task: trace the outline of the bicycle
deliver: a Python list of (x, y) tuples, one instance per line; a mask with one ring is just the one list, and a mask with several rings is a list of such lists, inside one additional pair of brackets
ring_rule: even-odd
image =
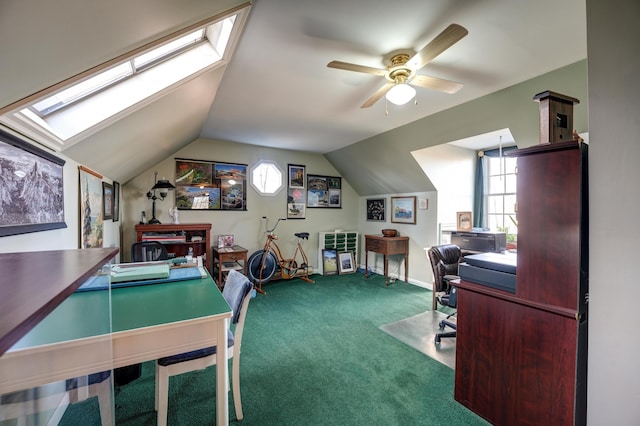
[[(301, 242), (309, 239), (309, 233), (303, 232), (294, 234), (297, 238), (297, 243), (292, 257), (285, 259), (276, 241), (279, 237), (274, 232), (280, 221), (287, 219), (283, 218), (278, 219), (272, 229), (268, 229), (269, 223), (268, 217), (262, 216), (266, 221), (265, 227), (267, 234), (266, 240), (263, 249), (255, 252), (250, 256), (247, 262), (247, 270), (249, 277), (255, 285), (256, 291), (262, 294), (267, 294), (262, 288), (262, 284), (270, 281), (276, 274), (279, 270), (281, 278), (286, 279), (299, 278), (302, 280), (313, 284), (315, 282), (309, 278), (308, 258), (303, 249)], [(298, 266), (297, 259), (299, 254), (302, 261)]]

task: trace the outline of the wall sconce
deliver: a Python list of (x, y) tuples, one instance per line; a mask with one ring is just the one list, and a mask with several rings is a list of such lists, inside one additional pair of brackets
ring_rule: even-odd
[[(175, 186), (171, 184), (168, 180), (164, 179), (158, 180), (157, 177), (157, 170), (154, 177), (154, 185), (148, 193), (146, 194), (148, 199), (152, 200), (152, 217), (149, 221), (149, 224), (160, 224), (161, 222), (155, 217), (156, 211), (156, 203), (155, 205), (157, 199), (164, 200), (167, 196), (169, 190), (175, 189)], [(156, 191), (158, 191), (158, 195), (156, 195)]]

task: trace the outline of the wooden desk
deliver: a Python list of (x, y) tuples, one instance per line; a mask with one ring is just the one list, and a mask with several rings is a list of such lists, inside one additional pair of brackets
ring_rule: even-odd
[[(129, 365), (210, 346), (226, 341), (231, 310), (210, 276), (205, 278), (153, 285), (120, 288), (109, 291), (91, 291), (72, 294), (49, 315), (0, 357), (0, 395), (49, 383)], [(219, 361), (216, 365), (216, 400), (217, 425), (228, 425), (228, 363)], [(227, 344), (218, 345), (220, 360), (228, 357)], [(109, 295), (111, 295), (112, 324), (103, 320), (109, 317)]]
[(223, 248), (213, 247), (213, 267), (214, 273), (217, 277), (216, 282), (219, 288), (222, 288), (223, 284), (223, 274), (231, 269), (225, 269), (223, 264), (226, 262), (234, 262), (241, 266), (243, 274), (247, 276), (247, 254), (248, 250), (235, 244), (232, 248)]
[(384, 267), (385, 285), (388, 285), (388, 260), (390, 255), (397, 255), (401, 254), (404, 256), (405, 270), (405, 281), (408, 281), (408, 247), (409, 237), (385, 237), (381, 235), (365, 235), (365, 275), (368, 279), (368, 252), (371, 251), (375, 253), (383, 254), (384, 258)]

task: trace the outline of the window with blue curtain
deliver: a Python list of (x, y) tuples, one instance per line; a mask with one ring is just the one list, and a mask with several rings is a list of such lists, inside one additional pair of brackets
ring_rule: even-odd
[[(501, 232), (506, 232), (508, 241), (515, 241), (517, 233), (517, 225), (515, 213), (516, 195), (516, 158), (502, 156), (500, 148), (479, 153), (476, 171), (476, 178), (474, 208), (474, 227)], [(518, 148), (514, 146), (502, 148), (502, 153)]]

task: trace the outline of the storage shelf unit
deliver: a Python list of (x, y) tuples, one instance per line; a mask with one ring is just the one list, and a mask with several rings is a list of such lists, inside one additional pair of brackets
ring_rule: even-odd
[(359, 251), (359, 234), (354, 231), (332, 231), (328, 232), (320, 232), (319, 235), (318, 266), (319, 273), (323, 275), (322, 249), (336, 249), (337, 253), (351, 251), (354, 256), (354, 261), (357, 266), (359, 263), (359, 259), (358, 255)]
[[(164, 244), (168, 253), (172, 253), (177, 257), (187, 256), (189, 248), (193, 248), (193, 257), (203, 256), (203, 263), (207, 268), (209, 272), (213, 275), (212, 267), (209, 253), (210, 247), (210, 232), (212, 225), (209, 223), (189, 223), (187, 224), (150, 224), (144, 225), (140, 224), (135, 226), (137, 236), (136, 241), (150, 241), (157, 240)], [(179, 241), (180, 238), (165, 240), (163, 236), (171, 235), (184, 236), (183, 241)], [(154, 236), (160, 236), (155, 240)]]

